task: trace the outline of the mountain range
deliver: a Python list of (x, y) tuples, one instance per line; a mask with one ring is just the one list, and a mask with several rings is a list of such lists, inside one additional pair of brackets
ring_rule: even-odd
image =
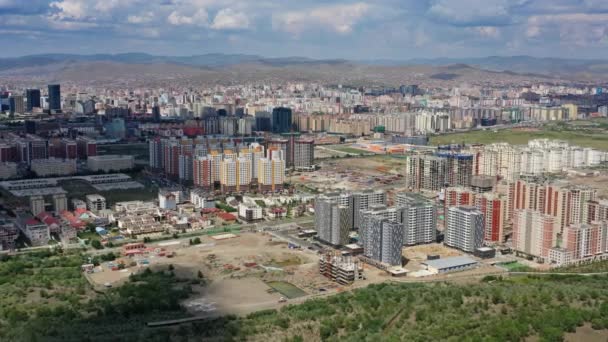
[[(0, 75), (9, 76), (35, 76), (58, 80), (79, 78), (77, 73), (90, 71), (102, 78), (113, 74), (117, 77), (140, 78), (142, 72), (148, 76), (160, 78), (191, 75), (220, 80), (226, 77), (232, 77), (231, 81), (249, 80), (263, 77), (265, 79), (282, 79), (289, 74), (296, 80), (331, 80), (331, 76), (338, 82), (351, 82), (355, 81), (392, 84), (407, 81), (398, 78), (394, 74), (412, 73), (442, 81), (468, 81), (466, 73), (473, 73), (479, 80), (499, 77), (496, 81), (501, 82), (514, 78), (558, 80), (581, 81), (593, 83), (600, 83), (608, 81), (608, 60), (563, 59), (557, 58), (539, 58), (527, 56), (494, 56), (479, 58), (451, 58), (392, 60), (380, 59), (372, 60), (320, 59), (300, 57), (269, 58), (257, 55), (239, 54), (222, 54), (218, 53), (188, 56), (161, 56), (142, 53), (127, 53), (123, 54), (100, 54), (88, 55), (66, 54), (43, 54), (9, 58), (0, 58)], [(119, 69), (121, 73), (114, 72), (112, 68)], [(352, 74), (347, 77), (340, 73)], [(414, 76), (408, 75), (407, 80)], [(160, 71), (159, 65), (164, 66)]]

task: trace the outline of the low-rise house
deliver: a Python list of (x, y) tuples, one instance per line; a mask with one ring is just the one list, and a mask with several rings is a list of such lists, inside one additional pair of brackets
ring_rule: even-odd
[(55, 234), (59, 235), (61, 232), (61, 227), (60, 220), (52, 216), (50, 213), (46, 212), (42, 212), (36, 216), (37, 219), (47, 225), (51, 234)]
[(238, 214), (241, 219), (248, 222), (251, 222), (263, 219), (263, 209), (256, 204), (252, 203), (241, 203), (238, 207)]
[(154, 216), (145, 214), (146, 215), (128, 215), (117, 219), (118, 226), (125, 234), (134, 238), (158, 236), (171, 229), (170, 225), (157, 221)]
[(39, 221), (33, 217), (21, 217), (18, 221), (18, 226), (21, 231), (27, 238), (30, 242), (32, 247), (43, 246), (48, 245), (50, 238), (50, 234), (49, 227), (44, 223)]
[(287, 213), (287, 210), (283, 208), (277, 207), (273, 208), (271, 208), (267, 211), (268, 217), (269, 217), (272, 219), (278, 219), (286, 217)]

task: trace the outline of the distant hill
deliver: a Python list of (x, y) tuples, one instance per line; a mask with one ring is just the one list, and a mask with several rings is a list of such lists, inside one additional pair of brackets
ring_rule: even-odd
[(35, 78), (41, 80), (89, 82), (114, 81), (119, 82), (123, 79), (138, 82), (172, 80), (178, 78), (195, 82), (209, 82), (230, 83), (248, 81), (320, 81), (334, 84), (367, 85), (385, 85), (416, 84), (432, 86), (448, 85), (458, 85), (464, 82), (475, 84), (507, 84), (543, 81), (576, 81), (597, 83), (608, 81), (608, 61), (594, 60), (576, 60), (549, 58), (537, 58), (526, 56), (475, 58), (469, 59), (418, 59), (403, 61), (380, 60), (352, 61), (341, 59), (314, 59), (302, 57), (268, 58), (256, 55), (236, 54), (208, 54), (188, 56), (158, 56), (142, 53), (84, 55), (66, 54), (46, 54), (9, 58), (0, 58), (0, 76)]
[(502, 71), (513, 72), (521, 74), (533, 74), (556, 75), (569, 78), (586, 80), (591, 78), (602, 79), (606, 83), (608, 76), (608, 60), (572, 59), (550, 58), (540, 58), (528, 56), (491, 56), (480, 58), (446, 58), (424, 59), (413, 59), (401, 61), (395, 60), (382, 60), (362, 61), (365, 63), (376, 65), (429, 65), (440, 66), (458, 64), (464, 64), (479, 68), (496, 71)]
[(64, 54), (48, 54), (34, 55), (11, 58), (0, 58), (0, 70), (4, 70), (34, 66), (36, 67), (68, 61), (81, 62), (111, 62), (133, 64), (154, 64), (161, 63), (205, 67), (220, 67), (239, 64), (255, 62), (278, 66), (285, 65), (310, 64), (323, 63), (341, 63), (345, 60), (317, 60), (301, 57), (267, 58), (255, 55), (235, 54), (210, 54), (187, 56), (158, 56), (142, 53), (126, 53), (124, 54), (104, 54), (86, 55)]

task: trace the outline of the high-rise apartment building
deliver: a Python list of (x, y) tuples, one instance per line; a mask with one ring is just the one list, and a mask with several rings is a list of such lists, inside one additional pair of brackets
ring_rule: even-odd
[(447, 212), (445, 238), (445, 245), (471, 253), (483, 245), (484, 237), (484, 223), (483, 214), (477, 208), (470, 206), (463, 206), (459, 207), (450, 207)]
[(405, 180), (408, 188), (412, 191), (426, 190), (433, 191), (438, 191), (446, 186), (447, 163), (447, 159), (435, 156), (427, 155), (414, 155), (406, 157), (405, 174)]
[(484, 223), (485, 227), (484, 232), (484, 240), (488, 243), (502, 243), (504, 238), (504, 229), (506, 213), (506, 204), (507, 202), (505, 198), (499, 195), (492, 193), (483, 193), (475, 196), (475, 207), (479, 209), (484, 216)]
[(425, 199), (420, 195), (413, 193), (397, 193), (396, 206), (400, 209), (401, 217), (399, 221), (403, 223), (404, 227), (404, 239), (403, 244), (407, 246), (435, 242), (437, 238), (437, 211), (436, 207), (432, 202)]
[(53, 85), (48, 85), (48, 97), (49, 109), (51, 112), (56, 111), (60, 111), (61, 109), (61, 89), (59, 84), (51, 84)]
[(264, 192), (271, 191), (273, 192), (282, 190), (285, 179), (285, 160), (283, 159), (281, 154), (275, 153), (270, 157), (259, 159), (258, 172), (258, 182), (260, 190)]
[(211, 175), (211, 167), (212, 159), (208, 156), (199, 156), (194, 159), (193, 164), (193, 182), (195, 186), (200, 187), (207, 189), (212, 189), (214, 185)]
[(556, 242), (554, 231), (556, 230), (555, 219), (554, 217), (532, 210), (516, 210), (514, 214), (513, 223), (513, 231), (512, 244), (514, 249), (532, 256), (539, 257), (544, 259), (549, 257), (550, 250), (555, 246)]
[(286, 133), (291, 131), (292, 123), (292, 110), (289, 108), (282, 107), (278, 107), (273, 109), (272, 116), (272, 133)]
[(22, 95), (13, 95), (9, 97), (9, 112), (11, 115), (18, 114), (24, 114), (25, 112), (25, 106), (24, 99)]
[(446, 208), (457, 206), (471, 206), (475, 204), (475, 199), (476, 193), (471, 190), (471, 189), (463, 187), (450, 187), (445, 190), (444, 199), (444, 203)]
[(571, 206), (570, 223), (574, 224), (587, 223), (589, 216), (588, 206), (588, 202), (596, 200), (597, 190), (589, 187), (575, 187), (570, 189), (571, 199)]
[(294, 166), (295, 170), (300, 171), (315, 171), (314, 156), (314, 140), (305, 140), (301, 139), (296, 141), (295, 140), (294, 162)]
[(608, 200), (597, 200), (595, 201), (591, 201), (587, 202), (587, 222), (584, 223), (600, 222), (603, 221), (608, 221)]
[(360, 191), (353, 193), (353, 206), (354, 210), (353, 217), (353, 224), (356, 229), (360, 228), (361, 224), (361, 216), (363, 211), (366, 210), (375, 205), (386, 205), (387, 199), (386, 192), (382, 190), (373, 190), (369, 189), (367, 190)]
[(402, 253), (404, 228), (402, 223), (389, 221), (388, 219), (371, 215), (373, 216), (366, 216), (366, 228), (364, 231), (365, 236), (363, 240), (364, 242), (363, 247), (365, 256), (373, 260), (389, 265), (398, 266), (402, 266)]
[(35, 216), (45, 211), (45, 201), (43, 196), (32, 196), (29, 198), (30, 206), (30, 212)]
[(586, 223), (567, 226), (564, 230), (562, 238), (562, 247), (571, 253), (571, 258), (574, 260), (578, 260), (595, 256), (595, 255), (608, 252), (608, 234), (606, 222), (599, 223), (587, 224)]
[(30, 112), (35, 108), (41, 108), (41, 94), (40, 89), (27, 89), (26, 92), (26, 109), (29, 113)]
[(53, 194), (52, 197), (53, 205), (53, 209), (55, 214), (58, 215), (63, 211), (68, 210), (67, 199), (67, 198), (66, 194)]
[(348, 244), (349, 240), (349, 234), (352, 228), (352, 198), (348, 195), (329, 194), (317, 197), (315, 201), (315, 227), (318, 233), (318, 238), (322, 241), (337, 246), (342, 246)]

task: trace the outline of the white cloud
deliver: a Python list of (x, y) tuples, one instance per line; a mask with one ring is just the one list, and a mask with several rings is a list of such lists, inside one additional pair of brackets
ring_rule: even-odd
[(228, 9), (223, 9), (218, 12), (211, 26), (211, 28), (219, 30), (224, 30), (245, 29), (249, 28), (250, 23), (249, 18), (246, 14), (227, 8)]
[(501, 33), (499, 28), (492, 26), (481, 26), (479, 27), (475, 27), (474, 29), (477, 33), (479, 35), (483, 37), (492, 38), (499, 38)]
[(49, 26), (54, 29), (58, 30), (67, 31), (79, 31), (81, 30), (95, 28), (99, 26), (96, 22), (87, 22), (69, 21), (49, 20)]
[(536, 15), (528, 18), (525, 33), (528, 38), (544, 37), (551, 36), (563, 43), (569, 43), (582, 46), (587, 46), (599, 43), (605, 43), (608, 39), (608, 13), (570, 13), (568, 14)]
[(139, 15), (132, 15), (128, 16), (127, 21), (132, 24), (141, 24), (151, 22), (154, 16), (153, 12), (147, 12)]
[(470, 26), (479, 26), (502, 25), (511, 21), (509, 7), (520, 1), (500, 0), (461, 0), (457, 1), (451, 0), (434, 0), (428, 11), (430, 15), (440, 21), (455, 25)]
[(57, 18), (62, 19), (84, 19), (89, 15), (88, 11), (89, 9), (86, 0), (61, 0), (61, 1), (50, 2), (50, 7), (59, 10), (59, 11), (56, 15)]
[(208, 26), (208, 15), (205, 9), (201, 8), (191, 15), (183, 14), (178, 11), (174, 11), (168, 16), (167, 21), (172, 25), (179, 26), (183, 25), (204, 26)]
[(295, 34), (299, 34), (310, 29), (324, 28), (342, 34), (346, 34), (351, 32), (356, 24), (360, 22), (363, 17), (369, 13), (372, 7), (366, 3), (358, 2), (358, 3), (323, 6), (303, 11), (291, 11), (275, 14), (273, 25), (275, 28)]
[(102, 1), (97, 1), (97, 2), (94, 7), (95, 10), (103, 12), (108, 12), (120, 6), (124, 6), (129, 4), (130, 0), (100, 0)]

